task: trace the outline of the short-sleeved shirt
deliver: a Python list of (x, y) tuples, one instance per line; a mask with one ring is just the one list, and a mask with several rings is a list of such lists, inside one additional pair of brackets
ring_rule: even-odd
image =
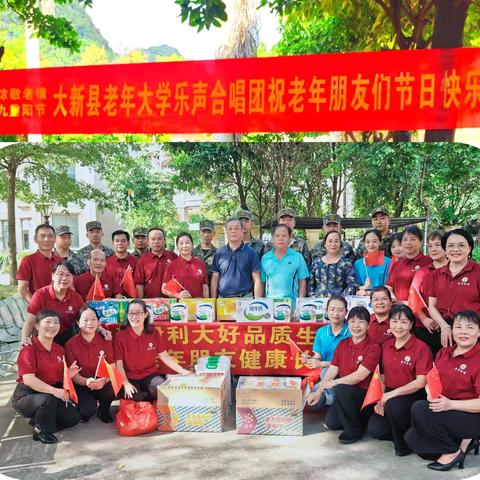
[(107, 258), (106, 267), (105, 271), (113, 276), (118, 291), (128, 297), (127, 292), (124, 291), (121, 285), (126, 271), (129, 266), (132, 268), (132, 274), (134, 274), (135, 270), (138, 260), (132, 255), (129, 252), (125, 258), (120, 258), (115, 255), (113, 255)]
[(79, 275), (83, 273), (88, 270), (87, 264), (84, 258), (76, 254), (71, 250), (69, 250), (67, 257), (63, 257), (58, 253), (56, 249), (54, 249), (53, 254), (65, 261), (67, 261), (73, 266), (75, 275)]
[(437, 303), (436, 307), (440, 313), (445, 318), (452, 318), (458, 311), (466, 309), (474, 311), (480, 316), (480, 265), (470, 258), (464, 268), (452, 277), (448, 264), (433, 272), (430, 283), (430, 291), (429, 296), (437, 298)]
[[(95, 280), (95, 276), (88, 271), (81, 275), (75, 278), (74, 283), (75, 289), (85, 300), (91, 287)], [(119, 287), (116, 283), (113, 276), (105, 271), (99, 278), (100, 282), (106, 298), (112, 298), (119, 293), (121, 293), (121, 289)]]
[(269, 251), (262, 257), (261, 264), (261, 281), (266, 283), (265, 298), (290, 298), (292, 301), (292, 305), (295, 305), (295, 300), (298, 296), (299, 286), (299, 280), (307, 279), (309, 276), (308, 268), (304, 259), (301, 254), (288, 248), (282, 259), (278, 259), (274, 250)]
[(114, 339), (114, 354), (116, 360), (122, 360), (127, 378), (138, 380), (159, 372), (157, 365), (157, 359), (158, 355), (166, 350), (166, 346), (160, 334), (156, 329), (151, 333), (142, 332), (139, 336), (129, 326), (125, 329), (117, 333)]
[(393, 335), (390, 331), (389, 321), (387, 319), (381, 322), (379, 322), (375, 314), (371, 314), (370, 319), (368, 330), (368, 335), (371, 340), (381, 345), (385, 342), (393, 337)]
[(86, 378), (94, 377), (96, 372), (100, 356), (102, 351), (106, 361), (110, 364), (114, 363), (115, 359), (113, 351), (113, 342), (105, 340), (101, 334), (97, 332), (90, 343), (79, 333), (68, 340), (65, 345), (66, 359), (69, 366), (76, 360), (78, 366), (82, 368), (81, 375)]
[(355, 386), (367, 389), (374, 371), (380, 360), (381, 350), (380, 346), (372, 341), (367, 337), (360, 342), (355, 344), (351, 338), (346, 339), (341, 341), (335, 350), (331, 363), (332, 365), (337, 366), (339, 370), (338, 377), (341, 378), (357, 371), (358, 367), (361, 365), (371, 372), (365, 379)]
[(450, 399), (459, 400), (476, 399), (480, 397), (480, 344), (477, 343), (474, 347), (464, 354), (453, 356), (453, 353), (456, 347), (455, 345), (443, 348), (438, 352), (435, 359), (435, 363), (443, 388), (442, 395)]
[(60, 333), (70, 330), (79, 317), (79, 311), (85, 304), (84, 300), (77, 292), (72, 289), (68, 289), (63, 300), (59, 300), (56, 295), (52, 285), (49, 285), (40, 289), (34, 293), (31, 300), (28, 305), (27, 312), (36, 315), (42, 310), (47, 309), (52, 310), (58, 313), (60, 317)]
[(207, 270), (203, 261), (193, 256), (187, 261), (181, 256), (168, 264), (165, 269), (163, 279), (164, 284), (174, 277), (186, 291), (187, 290), (193, 298), (203, 298), (203, 285), (208, 284)]
[(39, 289), (50, 284), (52, 280), (53, 267), (60, 262), (64, 260), (60, 257), (53, 255), (49, 258), (37, 250), (36, 252), (23, 258), (16, 275), (16, 279), (29, 282), (28, 288), (31, 294), (32, 294)]
[(329, 362), (332, 360), (335, 350), (340, 342), (345, 339), (351, 337), (351, 334), (348, 328), (348, 325), (345, 321), (341, 330), (337, 335), (333, 335), (331, 324), (328, 324), (322, 327), (317, 330), (312, 349), (314, 353), (321, 355), (323, 361)]
[(212, 272), (211, 270), (213, 262), (213, 258), (215, 253), (217, 249), (212, 243), (210, 248), (205, 250), (201, 248), (201, 244), (194, 248), (193, 252), (193, 256), (197, 257), (205, 263), (207, 270), (208, 278), (210, 282), (211, 278)]
[(164, 249), (161, 256), (156, 255), (150, 251), (140, 258), (138, 261), (134, 277), (136, 285), (143, 285), (144, 291), (144, 298), (149, 298), (164, 297), (162, 290), (163, 275), (167, 264), (176, 259), (177, 255), (173, 252)]
[(261, 268), (258, 256), (253, 250), (242, 242), (236, 250), (232, 250), (228, 243), (223, 247), (217, 250), (215, 253), (212, 266), (212, 272), (219, 273), (218, 293), (219, 297), (228, 297), (243, 296), (252, 291), (253, 285), (252, 273), (256, 272), (260, 272)]
[[(341, 255), (349, 259), (353, 264), (357, 258), (355, 252), (351, 243), (346, 240), (341, 240), (341, 247), (340, 251)], [(320, 258), (326, 255), (327, 253), (324, 240), (322, 239), (316, 244), (312, 247), (311, 252), (311, 261), (313, 262), (316, 258)]]
[(93, 248), (90, 244), (82, 248), (77, 251), (77, 255), (81, 256), (85, 261), (86, 262), (89, 257), (91, 251), (95, 249), (99, 249), (103, 251), (107, 257), (114, 255), (114, 250), (111, 248), (102, 244), (98, 247)]
[(402, 346), (398, 350), (395, 346), (395, 338), (390, 339), (382, 345), (382, 371), (384, 375), (384, 383), (387, 388), (394, 389), (405, 385), (415, 380), (418, 375), (426, 375), (432, 367), (433, 359), (433, 355), (428, 345), (412, 335), (408, 341)]
[(413, 258), (408, 258), (406, 257), (402, 258), (393, 265), (387, 280), (386, 285), (392, 288), (398, 301), (407, 301), (408, 299), (410, 287), (413, 279), (418, 270), (432, 263), (431, 258), (426, 256), (421, 252)]
[(367, 278), (367, 273), (370, 280), (370, 285), (369, 290), (380, 286), (384, 286), (387, 280), (389, 273), (390, 262), (391, 262), (390, 258), (385, 256), (384, 259), (383, 265), (367, 266), (364, 259), (359, 259), (355, 261), (354, 266), (355, 282), (356, 280), (357, 285), (365, 285)]
[(349, 259), (342, 257), (335, 263), (331, 264), (326, 263), (320, 258), (315, 259), (311, 266), (308, 291), (310, 296), (322, 297), (356, 295), (356, 286), (353, 267)]
[(36, 377), (49, 385), (53, 386), (62, 382), (64, 366), (63, 361), (65, 352), (63, 347), (53, 341), (50, 351), (45, 348), (35, 335), (32, 339), (32, 344), (24, 346), (20, 351), (17, 361), (18, 370), (17, 383), (24, 383), (23, 379), (23, 375), (28, 374), (34, 374)]
[[(306, 241), (300, 237), (294, 236), (289, 246), (291, 249), (299, 253), (303, 256), (308, 267), (311, 263), (311, 253), (309, 249)], [(265, 253), (273, 249), (273, 243), (270, 241), (265, 244)]]

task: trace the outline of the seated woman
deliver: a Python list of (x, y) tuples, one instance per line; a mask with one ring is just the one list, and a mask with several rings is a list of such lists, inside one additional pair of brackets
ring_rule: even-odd
[[(380, 249), (382, 242), (382, 234), (376, 229), (371, 229), (366, 231), (363, 237), (363, 241), (366, 249), (366, 253), (363, 258), (356, 260), (354, 264), (354, 268), (355, 280), (358, 286), (357, 295), (368, 295), (370, 290), (376, 287), (385, 285), (389, 274), (390, 258), (385, 255)], [(370, 265), (368, 259), (368, 254), (384, 256), (378, 260), (378, 264)]]
[[(64, 348), (53, 341), (60, 329), (61, 321), (58, 313), (51, 310), (42, 310), (35, 316), (35, 327), (36, 335), (33, 336), (31, 344), (25, 345), (20, 351), (17, 362), (18, 366), (17, 385), (12, 397), (12, 406), (22, 416), (31, 419), (30, 423), (33, 427), (33, 439), (48, 444), (58, 442), (55, 432), (75, 425), (81, 420), (76, 406), (70, 401), (69, 393), (63, 388), (64, 364)], [(74, 362), (70, 367), (70, 375), (75, 375), (79, 370)]]
[(392, 334), (390, 330), (389, 319), (389, 313), (392, 307), (392, 302), (390, 290), (384, 286), (373, 288), (370, 294), (370, 296), (373, 312), (370, 318), (370, 322), (368, 328), (368, 335), (371, 340), (381, 345), (386, 341), (392, 338)]
[[(205, 298), (209, 297), (209, 290), (207, 270), (204, 262), (193, 255), (193, 239), (189, 233), (183, 232), (176, 237), (176, 245), (179, 253), (179, 257), (168, 263), (164, 271), (162, 287), (162, 293), (167, 296), (180, 299), (193, 298)], [(176, 280), (182, 289), (179, 293), (174, 293), (165, 289), (165, 284), (173, 278)]]
[(158, 330), (149, 324), (149, 313), (144, 301), (140, 299), (134, 299), (128, 304), (127, 311), (128, 326), (116, 334), (114, 341), (114, 351), (117, 367), (124, 377), (123, 389), (126, 398), (131, 398), (137, 401), (153, 401), (157, 395), (157, 386), (164, 382), (165, 378), (160, 372), (156, 364), (158, 358), (166, 365), (177, 373), (184, 375), (192, 375), (190, 371), (183, 368), (172, 359), (168, 353), (164, 342)]
[[(346, 320), (347, 312), (347, 301), (342, 297), (330, 297), (327, 304), (327, 313), (330, 323), (322, 327), (317, 330), (313, 346), (314, 355), (310, 356), (305, 353), (302, 356), (302, 362), (312, 369), (321, 369), (321, 380), (324, 377), (331, 363), (335, 349), (342, 340), (351, 337)], [(316, 396), (312, 395), (320, 388), (321, 383), (317, 383), (307, 399), (315, 400), (314, 408), (319, 409), (332, 404), (334, 400), (333, 390), (324, 390), (317, 401)]]
[(355, 295), (356, 291), (356, 287), (353, 268), (352, 264), (348, 258), (342, 256), (341, 252), (342, 240), (339, 231), (329, 231), (324, 238), (326, 253), (323, 257), (317, 257), (312, 264), (310, 271), (310, 279), (308, 289), (309, 296), (321, 297), (325, 298), (335, 296)]
[(425, 397), (424, 389), (426, 382), (426, 375), (432, 367), (433, 356), (428, 346), (411, 334), (416, 320), (410, 308), (402, 304), (398, 304), (393, 306), (388, 315), (391, 333), (395, 336), (383, 344), (381, 360), (385, 389), (382, 399), (374, 407), (375, 412), (369, 421), (368, 430), (372, 437), (381, 440), (393, 440), (396, 456), (407, 456), (411, 451), (405, 443), (404, 438), (405, 433), (410, 427), (410, 412), (412, 404), (416, 401)]
[(106, 341), (98, 331), (99, 323), (97, 312), (92, 307), (85, 307), (80, 310), (80, 316), (78, 321), (79, 333), (68, 341), (65, 346), (67, 363), (71, 365), (74, 361), (82, 369), (72, 378), (75, 384), (79, 402), (79, 410), (82, 422), (87, 422), (97, 411), (97, 401), (99, 405), (98, 415), (101, 420), (106, 423), (113, 421), (110, 412), (110, 406), (115, 397), (110, 381), (105, 378), (96, 378), (96, 372), (101, 355), (110, 364), (115, 364), (112, 341)]
[(367, 333), (370, 315), (367, 309), (363, 307), (353, 307), (348, 314), (348, 325), (351, 337), (340, 342), (334, 353), (331, 363), (317, 391), (309, 396), (307, 400), (309, 404), (314, 404), (319, 401), (323, 392), (327, 389), (334, 389), (335, 401), (328, 411), (325, 420), (326, 426), (333, 430), (344, 430), (338, 439), (340, 443), (349, 444), (356, 442), (364, 436), (369, 418), (373, 412), (373, 407), (369, 406), (362, 410), (361, 409), (373, 372), (379, 362), (381, 350), (379, 345), (370, 340)]
[(441, 349), (434, 360), (442, 386), (442, 394), (436, 398), (432, 398), (427, 386), (427, 400), (420, 400), (414, 403), (411, 410), (412, 427), (405, 435), (405, 440), (412, 451), (421, 456), (438, 457), (436, 461), (426, 466), (435, 470), (447, 471), (457, 465), (462, 469), (466, 454), (475, 443), (471, 439), (478, 439), (480, 432), (480, 320), (474, 311), (464, 310), (454, 315), (452, 331), (455, 344)]

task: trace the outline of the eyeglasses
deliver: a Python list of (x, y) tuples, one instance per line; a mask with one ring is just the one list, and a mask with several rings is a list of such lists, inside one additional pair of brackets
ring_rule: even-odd
[(133, 317), (136, 316), (141, 316), (145, 315), (145, 312), (141, 311), (136, 311), (134, 312), (129, 312), (126, 314)]

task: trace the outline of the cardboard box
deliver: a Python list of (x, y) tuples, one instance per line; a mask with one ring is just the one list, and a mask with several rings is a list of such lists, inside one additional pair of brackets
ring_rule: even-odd
[(216, 315), (217, 321), (237, 321), (237, 301), (240, 298), (218, 298), (216, 304)]
[(290, 322), (292, 318), (292, 300), (289, 298), (284, 298), (280, 299), (273, 299), (273, 322)]
[(373, 308), (370, 301), (370, 297), (368, 296), (346, 296), (346, 298), (348, 306), (348, 310), (351, 310), (353, 307), (358, 306), (362, 306), (368, 309), (371, 314), (373, 313)]
[(303, 298), (297, 298), (296, 302), (295, 317), (297, 321), (302, 322), (320, 322), (327, 321), (325, 317), (328, 298), (316, 297), (305, 297)]
[(237, 299), (237, 321), (244, 322), (273, 322), (273, 299), (261, 298), (257, 299), (250, 298), (246, 299)]
[(170, 310), (171, 306), (177, 302), (177, 300), (172, 298), (155, 298), (153, 299), (144, 299), (145, 302), (150, 313), (151, 322), (169, 321)]
[(213, 374), (211, 375), (185, 376), (175, 375), (169, 376), (165, 382), (157, 387), (157, 401), (158, 431), (220, 432), (223, 430), (227, 410), (226, 391), (226, 380), (224, 374)]
[(303, 435), (303, 420), (304, 396), (301, 389), (301, 377), (269, 377), (241, 376), (236, 391), (236, 423), (237, 433), (246, 434), (295, 435), (299, 436)]
[(210, 298), (202, 298), (200, 299), (188, 299), (182, 300), (182, 303), (185, 303), (187, 307), (188, 317), (188, 321), (193, 321), (205, 323), (214, 322), (215, 320), (215, 309), (216, 299)]
[(101, 301), (91, 301), (86, 303), (91, 307), (94, 308), (98, 315), (99, 319), (101, 325), (115, 325), (119, 324), (119, 317), (120, 303), (115, 300), (103, 300)]
[(188, 305), (184, 302), (178, 302), (170, 306), (169, 318), (171, 322), (178, 323), (184, 323), (188, 322)]

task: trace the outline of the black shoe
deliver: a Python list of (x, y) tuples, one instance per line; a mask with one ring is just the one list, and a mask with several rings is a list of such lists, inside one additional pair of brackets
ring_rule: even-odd
[(438, 461), (427, 464), (427, 467), (433, 470), (440, 471), (447, 471), (451, 470), (454, 466), (458, 465), (459, 469), (463, 469), (464, 467), (465, 454), (463, 451), (459, 451), (461, 452), (450, 462), (446, 464), (439, 463)]
[(113, 417), (111, 416), (109, 412), (104, 412), (98, 411), (97, 415), (103, 423), (112, 423), (113, 421)]
[(408, 448), (403, 449), (395, 450), (395, 455), (399, 457), (402, 457), (410, 455), (413, 452)]
[(36, 441), (40, 441), (41, 443), (48, 444), (53, 444), (58, 442), (58, 441), (57, 437), (53, 434), (48, 432), (38, 431), (34, 428), (33, 435), (33, 440)]
[(343, 433), (338, 437), (338, 441), (343, 444), (352, 444), (362, 439), (364, 435), (363, 434), (361, 435), (351, 436)]
[(88, 423), (88, 422), (90, 418), (91, 417), (85, 416), (81, 416), (80, 421), (80, 423)]
[(467, 454), (473, 450), (474, 451), (474, 455), (479, 455), (479, 447), (480, 439), (478, 438), (476, 439), (472, 439), (465, 452), (465, 454)]
[(30, 426), (34, 427), (35, 426), (35, 422), (34, 418), (30, 418), (28, 422)]

